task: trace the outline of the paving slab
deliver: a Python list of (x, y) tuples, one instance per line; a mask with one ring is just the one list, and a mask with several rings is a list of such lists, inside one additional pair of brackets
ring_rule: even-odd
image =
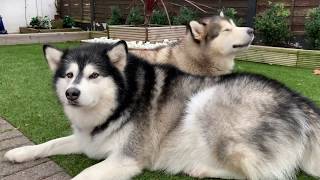
[(0, 116), (0, 179), (3, 180), (68, 180), (72, 178), (59, 166), (54, 162), (47, 158), (44, 158), (36, 160), (23, 163), (12, 163), (5, 160), (3, 156), (4, 156), (5, 152), (13, 148), (22, 146), (23, 145), (32, 145), (33, 143), (29, 140), (19, 131), (3, 119)]

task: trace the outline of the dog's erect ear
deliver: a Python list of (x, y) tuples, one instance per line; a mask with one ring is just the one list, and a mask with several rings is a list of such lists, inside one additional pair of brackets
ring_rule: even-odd
[(192, 34), (194, 39), (199, 41), (203, 39), (205, 36), (205, 29), (204, 25), (199, 23), (200, 22), (195, 21), (191, 21), (189, 24), (190, 26), (190, 30)]
[(52, 46), (48, 45), (44, 45), (43, 48), (43, 52), (46, 59), (48, 63), (50, 69), (54, 72), (55, 72), (58, 67), (62, 57), (63, 53), (64, 52)]
[(123, 71), (127, 63), (127, 59), (128, 51), (127, 45), (125, 41), (122, 40), (112, 45), (112, 47), (108, 52), (107, 50), (107, 54), (111, 62), (121, 71)]
[(220, 17), (224, 17), (224, 15), (223, 11), (220, 11)]
[(232, 19), (229, 19), (230, 23), (234, 26), (237, 26)]

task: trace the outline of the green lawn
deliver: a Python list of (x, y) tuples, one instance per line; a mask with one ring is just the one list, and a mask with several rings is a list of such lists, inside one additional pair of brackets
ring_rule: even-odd
[[(71, 134), (69, 125), (57, 100), (51, 84), (51, 74), (43, 57), (42, 52), (42, 46), (37, 43), (32, 45), (0, 46), (0, 116), (4, 117), (36, 143), (42, 143), (51, 139)], [(263, 74), (283, 82), (293, 89), (312, 99), (320, 106), (320, 77), (312, 75), (311, 70), (268, 65), (244, 62), (238, 62), (236, 67), (238, 71), (248, 71)], [(64, 168), (73, 176), (79, 173), (80, 171), (96, 162), (79, 155), (68, 155), (51, 157)], [(152, 172), (146, 171), (145, 173), (135, 178), (138, 179), (177, 180), (186, 179), (194, 179), (186, 176), (172, 176), (166, 175), (160, 172)], [(80, 43), (58, 43), (57, 47), (66, 47), (78, 45)], [(298, 179), (312, 179), (312, 178), (302, 175)]]

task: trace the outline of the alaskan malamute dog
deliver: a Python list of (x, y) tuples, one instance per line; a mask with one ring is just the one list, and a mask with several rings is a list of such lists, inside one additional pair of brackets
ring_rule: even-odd
[(232, 74), (215, 77), (195, 76), (183, 73), (174, 67), (165, 65), (152, 65), (127, 52), (127, 46), (123, 40), (113, 45), (101, 44), (93, 44), (65, 51), (61, 51), (51, 46), (44, 46), (44, 52), (50, 68), (55, 73), (54, 77), (55, 89), (73, 129), (73, 135), (53, 140), (39, 145), (20, 147), (7, 152), (4, 156), (10, 161), (21, 162), (58, 154), (83, 153), (92, 158), (105, 160), (86, 169), (73, 179), (77, 180), (126, 180), (138, 175), (143, 169), (162, 170), (174, 174), (182, 172), (194, 177), (212, 177), (230, 179), (293, 179), (298, 168), (313, 176), (320, 177), (320, 110), (309, 100), (290, 90), (280, 83), (262, 76), (249, 74)]
[(129, 50), (138, 56), (142, 57), (152, 63), (172, 64), (181, 70), (196, 75), (220, 75), (232, 72), (234, 65), (234, 59), (237, 54), (247, 49), (254, 37), (253, 29), (246, 27), (237, 27), (232, 20), (225, 18), (222, 13), (220, 16), (216, 16), (205, 18), (199, 21), (191, 21), (186, 36), (179, 42), (172, 45), (154, 49), (155, 50)]

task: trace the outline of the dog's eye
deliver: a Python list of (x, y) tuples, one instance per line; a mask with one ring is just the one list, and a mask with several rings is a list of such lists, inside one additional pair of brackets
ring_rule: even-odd
[(231, 31), (231, 29), (225, 29), (222, 31), (226, 32)]
[(70, 79), (73, 78), (73, 73), (70, 72), (66, 74), (66, 77)]
[(100, 74), (93, 72), (95, 73), (92, 73), (89, 77), (89, 79), (95, 79), (100, 76), (98, 75)]

